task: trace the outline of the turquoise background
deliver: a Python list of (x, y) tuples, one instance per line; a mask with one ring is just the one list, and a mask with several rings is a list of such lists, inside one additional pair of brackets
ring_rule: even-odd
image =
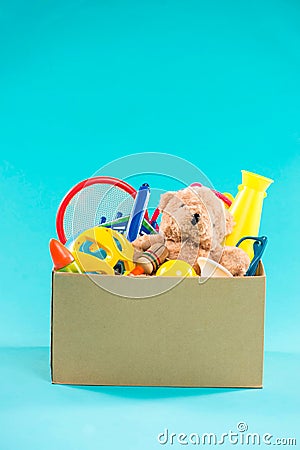
[[(178, 432), (188, 428), (192, 431), (225, 431), (239, 420), (251, 419), (251, 429), (273, 428), (280, 434), (295, 434), (299, 413), (295, 407), (300, 392), (294, 374), (299, 372), (299, 274), (298, 238), (300, 145), (300, 4), (296, 0), (210, 1), (42, 1), (12, 1), (0, 3), (0, 175), (1, 235), (0, 333), (1, 359), (0, 374), (4, 391), (0, 394), (2, 450), (61, 448), (76, 449), (113, 448), (156, 448), (155, 435), (168, 425)], [(264, 391), (131, 389), (58, 387), (49, 385), (48, 361), (51, 263), (48, 251), (48, 239), (55, 235), (55, 217), (58, 204), (68, 189), (113, 159), (139, 152), (168, 152), (188, 160), (200, 168), (220, 191), (236, 192), (241, 169), (250, 170), (275, 179), (265, 203), (261, 231), (270, 238), (264, 259), (268, 279), (266, 329), (267, 364)], [(11, 426), (20, 429), (20, 433), (10, 434)], [(109, 433), (118, 433), (115, 443)]]

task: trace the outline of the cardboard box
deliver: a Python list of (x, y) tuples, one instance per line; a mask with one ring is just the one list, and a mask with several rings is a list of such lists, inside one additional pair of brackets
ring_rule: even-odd
[[(168, 283), (174, 283), (174, 279), (159, 277), (125, 277), (93, 275), (94, 282), (88, 275), (53, 272), (51, 354), (52, 383), (98, 385), (169, 386), (212, 387), (262, 387), (264, 330), (265, 288), (265, 274), (261, 265), (255, 277), (227, 278), (211, 278), (201, 285), (196, 277), (183, 279), (173, 288), (168, 288)], [(148, 298), (134, 298), (137, 292), (151, 292), (154, 286), (164, 293)], [(129, 298), (110, 293), (108, 288), (113, 285), (115, 289), (126, 287)], [(103, 289), (94, 283), (100, 276)]]

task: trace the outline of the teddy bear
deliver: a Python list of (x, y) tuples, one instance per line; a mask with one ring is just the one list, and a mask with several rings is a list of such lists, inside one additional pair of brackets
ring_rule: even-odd
[(165, 244), (169, 251), (169, 259), (181, 259), (192, 265), (196, 272), (200, 274), (200, 269), (197, 263), (197, 258), (200, 256), (209, 258), (221, 264), (234, 276), (243, 276), (246, 272), (250, 264), (250, 260), (247, 254), (241, 248), (235, 247), (223, 246), (224, 238), (231, 233), (234, 225), (234, 219), (224, 204), (209, 188), (202, 186), (190, 186), (175, 192), (167, 192), (161, 196), (159, 206), (162, 216), (161, 215), (160, 231), (163, 235), (165, 239)]

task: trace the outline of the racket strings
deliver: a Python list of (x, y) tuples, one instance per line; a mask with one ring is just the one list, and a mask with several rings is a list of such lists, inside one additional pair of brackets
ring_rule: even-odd
[(126, 216), (130, 214), (134, 201), (133, 197), (125, 191), (113, 185), (107, 184), (94, 184), (84, 188), (73, 197), (66, 209), (63, 222), (65, 233), (67, 240), (79, 234), (80, 232), (98, 225), (105, 221), (108, 222), (122, 216)]

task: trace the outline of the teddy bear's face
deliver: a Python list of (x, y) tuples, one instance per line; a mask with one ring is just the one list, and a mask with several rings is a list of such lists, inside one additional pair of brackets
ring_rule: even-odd
[[(191, 248), (196, 248), (195, 257), (200, 256), (208, 256), (210, 252), (215, 253), (219, 250), (221, 244), (224, 239), (226, 234), (231, 231), (232, 226), (229, 215), (227, 218), (224, 206), (221, 200), (217, 198), (211, 190), (205, 187), (194, 187), (185, 189), (175, 192), (168, 192), (162, 195), (159, 207), (162, 213), (160, 229), (165, 235), (170, 254), (176, 257), (181, 249), (184, 253), (191, 253)], [(187, 256), (181, 259), (187, 260)]]
[(190, 202), (188, 205), (181, 191), (179, 191), (170, 197), (168, 202), (164, 208), (161, 220), (160, 229), (168, 240), (172, 240), (175, 242), (183, 242), (188, 241), (193, 244), (198, 245), (201, 241), (201, 246), (209, 248), (210, 246), (209, 241), (211, 240), (212, 230), (208, 214), (204, 205), (198, 201), (197, 204), (195, 200), (190, 198)]

